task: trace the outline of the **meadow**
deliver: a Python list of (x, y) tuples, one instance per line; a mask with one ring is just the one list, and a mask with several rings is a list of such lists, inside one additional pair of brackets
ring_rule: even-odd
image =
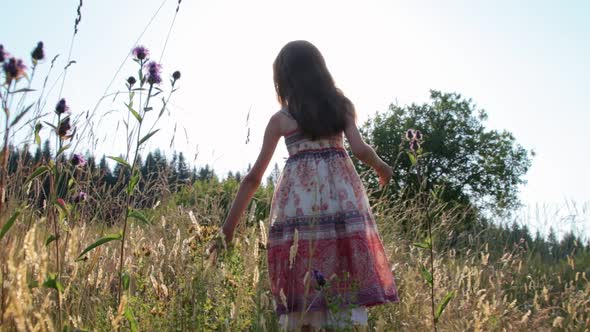
[[(272, 177), (258, 189), (232, 243), (225, 243), (218, 233), (242, 178), (240, 173), (218, 176), (210, 167), (192, 168), (181, 153), (169, 160), (159, 151), (146, 151), (145, 144), (158, 134), (159, 123), (183, 78), (179, 71), (163, 78), (159, 64), (149, 59), (149, 49), (137, 45), (130, 54), (138, 69), (122, 82), (121, 125), (127, 150), (123, 155), (100, 157), (82, 153), (83, 140), (93, 140), (89, 115), (69, 109), (67, 97), (48, 100), (47, 79), (34, 81), (36, 66), (53, 66), (40, 43), (34, 47), (27, 62), (9, 55), (9, 45), (0, 46), (2, 68), (0, 93), (4, 119), (0, 176), (0, 331), (280, 331), (267, 276), (266, 259), (268, 214), (276, 179)], [(410, 197), (395, 199), (370, 189), (371, 204), (400, 293), (401, 303), (370, 308), (369, 331), (590, 331), (590, 246), (582, 236), (568, 231), (560, 238), (530, 233), (525, 219), (504, 225), (493, 223), (481, 215), (468, 231), (461, 227), (472, 214), (467, 206), (448, 207), (435, 190), (423, 190)]]

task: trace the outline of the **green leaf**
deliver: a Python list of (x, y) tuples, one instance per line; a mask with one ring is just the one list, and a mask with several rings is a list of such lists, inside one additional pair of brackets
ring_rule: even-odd
[(130, 277), (128, 273), (127, 272), (123, 272), (122, 277), (122, 281), (123, 289), (128, 291), (130, 282)]
[(433, 284), (433, 277), (430, 271), (429, 272), (423, 264), (421, 267), (421, 273), (423, 277), (428, 283), (428, 284), (432, 286)]
[(412, 165), (412, 166), (416, 166), (417, 162), (416, 156), (411, 152), (408, 152), (408, 154), (410, 161)]
[(34, 89), (26, 88), (21, 88), (23, 89), (14, 90), (16, 91), (12, 91), (8, 94), (15, 94), (27, 92), (32, 92), (36, 91)]
[(140, 174), (138, 170), (136, 169), (135, 169), (128, 185), (127, 192), (131, 196), (136, 186), (139, 181), (139, 178)]
[(124, 104), (126, 105), (128, 109), (137, 120), (140, 123), (142, 123), (143, 119), (142, 118), (139, 114), (138, 112), (133, 109), (133, 104), (132, 102), (129, 104)]
[(124, 313), (125, 318), (128, 320), (130, 326), (130, 330), (133, 332), (137, 332), (138, 331), (138, 327), (137, 322), (135, 319), (131, 310), (129, 307), (126, 307)]
[(11, 123), (10, 127), (11, 126), (13, 126), (19, 122), (22, 118), (34, 105), (34, 103), (27, 107), (16, 116)]
[(57, 280), (57, 275), (52, 273), (50, 273), (48, 277), (47, 277), (42, 285), (43, 287), (50, 288), (54, 289), (61, 293), (64, 289), (62, 284)]
[(128, 164), (128, 162), (123, 159), (124, 158), (118, 157), (109, 156), (106, 158), (108, 158), (115, 161), (123, 166), (130, 168), (132, 167)]
[(54, 241), (57, 240), (57, 237), (53, 234), (51, 235), (47, 238), (45, 242), (45, 246), (47, 246)]
[(37, 145), (41, 145), (41, 139), (39, 133), (43, 126), (42, 125), (39, 121), (35, 126), (34, 137), (35, 135), (35, 141)]
[(144, 224), (150, 225), (151, 223), (151, 222), (142, 212), (135, 210), (130, 210), (128, 214), (128, 217), (136, 219)]
[(38, 167), (27, 179), (25, 182), (25, 186), (27, 184), (34, 179), (47, 172), (48, 170), (49, 172), (49, 167), (44, 165)]
[(164, 97), (162, 97), (162, 107), (159, 113), (158, 118), (159, 119), (163, 114), (166, 108), (166, 101)]
[(438, 320), (444, 311), (444, 310), (450, 301), (455, 295), (455, 291), (451, 291), (446, 294), (437, 307), (435, 314), (435, 321), (439, 321)]
[(416, 247), (426, 249), (431, 249), (431, 246), (429, 242), (427, 241), (423, 241), (425, 242), (415, 242), (412, 244)]
[(57, 130), (57, 127), (54, 125), (46, 121), (44, 121), (45, 124), (49, 126), (55, 130)]
[(90, 251), (103, 244), (116, 240), (121, 240), (122, 238), (122, 232), (119, 232), (119, 233), (107, 235), (101, 238), (89, 246), (78, 256), (77, 260), (80, 260), (82, 257), (84, 255)]
[(57, 157), (58, 157), (69, 148), (70, 148), (71, 145), (69, 144), (62, 146), (58, 152), (57, 153)]
[(153, 131), (144, 136), (139, 142), (138, 145), (140, 145), (142, 144), (149, 139), (161, 129), (157, 129)]
[(20, 210), (18, 209), (17, 209), (8, 220), (2, 227), (0, 230), (0, 240), (1, 240), (13, 225), (20, 214)]

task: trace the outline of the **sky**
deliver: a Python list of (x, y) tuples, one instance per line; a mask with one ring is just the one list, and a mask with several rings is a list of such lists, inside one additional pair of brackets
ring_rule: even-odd
[[(73, 114), (94, 110), (95, 134), (78, 147), (95, 153), (118, 154), (124, 151), (122, 121), (125, 117), (124, 95), (105, 99), (95, 107), (103, 94), (124, 90), (124, 79), (138, 70), (128, 56), (137, 39), (151, 50), (152, 58), (162, 62), (166, 76), (179, 69), (183, 74), (171, 102), (170, 113), (156, 126), (161, 129), (147, 148), (182, 151), (196, 165), (210, 164), (221, 176), (230, 171), (244, 171), (257, 157), (268, 118), (278, 110), (272, 79), (272, 63), (281, 47), (290, 40), (303, 39), (311, 41), (321, 50), (337, 84), (354, 103), (361, 123), (377, 112), (384, 112), (390, 103), (406, 104), (427, 102), (430, 89), (460, 93), (488, 112), (487, 128), (511, 131), (521, 145), (537, 153), (519, 196), (530, 211), (573, 203), (587, 216), (590, 199), (590, 176), (587, 171), (590, 113), (587, 98), (590, 85), (590, 2), (586, 1), (434, 1), (280, 1), (182, 1), (175, 23), (170, 30), (178, 2), (174, 0), (85, 1), (81, 9), (82, 19), (72, 49), (71, 59), (77, 61), (68, 70), (62, 94), (70, 102)], [(61, 82), (57, 77), (67, 61), (71, 43), (77, 0), (20, 0), (1, 3), (0, 41), (10, 53), (25, 59), (38, 40), (44, 41), (48, 58), (60, 54), (48, 83), (55, 88), (47, 96), (49, 110), (58, 99)], [(281, 165), (288, 152), (281, 141), (272, 162)], [(39, 88), (49, 65), (46, 60), (34, 85)]]

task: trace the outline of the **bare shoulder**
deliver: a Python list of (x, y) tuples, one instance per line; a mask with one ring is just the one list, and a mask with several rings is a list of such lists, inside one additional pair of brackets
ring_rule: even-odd
[(291, 117), (283, 110), (279, 110), (272, 116), (269, 123), (279, 130), (281, 136), (283, 136), (294, 131), (297, 127), (296, 121)]

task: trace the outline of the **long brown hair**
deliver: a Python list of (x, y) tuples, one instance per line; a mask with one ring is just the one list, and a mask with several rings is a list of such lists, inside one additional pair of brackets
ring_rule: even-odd
[(339, 134), (345, 129), (348, 119), (354, 118), (354, 107), (352, 103), (336, 86), (321, 53), (314, 45), (307, 41), (300, 40), (290, 42), (282, 48), (274, 62), (273, 66), (275, 89), (280, 103), (285, 106), (296, 121), (303, 134), (311, 139), (315, 139)]

